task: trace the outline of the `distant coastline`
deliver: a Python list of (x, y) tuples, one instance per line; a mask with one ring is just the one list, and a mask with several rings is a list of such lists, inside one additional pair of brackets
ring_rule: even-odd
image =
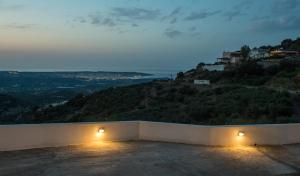
[(185, 70), (182, 69), (138, 69), (135, 71), (131, 70), (133, 69), (127, 70), (121, 70), (119, 71), (116, 69), (109, 70), (105, 69), (101, 70), (91, 69), (90, 70), (86, 69), (82, 70), (76, 69), (1, 69), (0, 67), (0, 72), (8, 72), (27, 73), (100, 73), (117, 74), (115, 73), (122, 74), (133, 74), (141, 76), (144, 78), (164, 78), (173, 79), (175, 78), (177, 73)]

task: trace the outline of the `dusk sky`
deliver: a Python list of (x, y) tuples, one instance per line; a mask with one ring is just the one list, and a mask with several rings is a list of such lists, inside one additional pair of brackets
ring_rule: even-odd
[(252, 47), (267, 44), (277, 44), (283, 39), (300, 37), (300, 0), (156, 0), (26, 0), (0, 0), (0, 70), (7, 70), (106, 70), (135, 71), (160, 69), (173, 70), (184, 70), (194, 67), (200, 62), (214, 62), (216, 57), (219, 57), (224, 50), (236, 50), (246, 43)]

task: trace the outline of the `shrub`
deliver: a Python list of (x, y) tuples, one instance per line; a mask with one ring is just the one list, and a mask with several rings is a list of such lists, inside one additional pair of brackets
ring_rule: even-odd
[(296, 70), (296, 68), (300, 66), (300, 61), (292, 60), (282, 60), (280, 63), (280, 70), (285, 71), (292, 72)]
[(235, 76), (239, 77), (241, 76), (258, 75), (262, 75), (264, 74), (264, 70), (262, 66), (253, 61), (247, 61), (249, 62), (245, 62), (240, 65), (237, 69), (237, 75)]
[(280, 72), (280, 67), (277, 65), (272, 65), (272, 66), (265, 68), (265, 70), (266, 74), (270, 75), (274, 75)]
[(177, 73), (176, 81), (177, 80), (182, 79), (184, 77), (184, 73), (182, 72), (181, 72)]
[(179, 89), (179, 92), (184, 95), (193, 95), (197, 93), (197, 90), (194, 88), (186, 85), (182, 87)]

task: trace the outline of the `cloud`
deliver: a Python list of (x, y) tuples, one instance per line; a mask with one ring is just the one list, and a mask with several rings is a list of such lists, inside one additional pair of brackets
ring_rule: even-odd
[(181, 10), (181, 7), (177, 7), (177, 8), (173, 10), (169, 16), (171, 17), (178, 16), (176, 15), (180, 14)]
[(91, 14), (86, 17), (78, 17), (73, 19), (73, 22), (83, 23), (87, 23), (97, 26), (102, 26), (113, 27), (117, 25), (118, 24), (114, 21), (115, 20), (109, 17), (102, 17), (102, 16), (98, 11), (97, 13)]
[(271, 32), (292, 31), (299, 31), (300, 29), (300, 17), (299, 12), (300, 8), (300, 0), (273, 0), (271, 6), (270, 4), (271, 12), (270, 17), (268, 18), (263, 19), (254, 21), (253, 26), (252, 24), (252, 29), (261, 31), (262, 32)]
[(135, 23), (134, 23), (130, 26), (135, 27), (139, 27), (139, 25)]
[(221, 12), (220, 10), (216, 11), (210, 12), (205, 11), (201, 12), (193, 12), (185, 18), (186, 21), (190, 21), (204, 19), (217, 14)]
[(196, 30), (198, 28), (194, 26), (192, 27), (191, 28), (190, 26), (189, 31), (193, 31), (192, 32)]
[[(105, 14), (103, 14), (99, 12), (95, 12), (85, 17), (77, 17), (72, 20), (72, 22), (77, 23), (85, 23), (90, 24), (96, 26), (103, 26), (113, 28), (118, 31), (122, 30), (123, 32), (123, 26), (127, 25), (129, 27), (137, 27), (141, 26), (137, 22), (144, 21), (149, 21), (156, 20), (160, 15), (160, 11), (158, 10), (154, 10), (139, 8), (129, 8), (115, 7), (110, 9), (110, 11)], [(117, 27), (119, 28), (114, 28)]]
[(105, 26), (113, 27), (117, 25), (116, 24), (111, 18), (105, 18), (103, 19), (101, 24)]
[(85, 23), (88, 21), (83, 17), (76, 17), (78, 18), (74, 18), (73, 21), (74, 22)]
[(96, 25), (100, 25), (102, 20), (102, 17), (99, 15), (94, 15), (96, 14), (92, 15), (89, 15), (89, 19), (91, 23), (91, 24)]
[(271, 6), (271, 9), (273, 13), (285, 13), (290, 12), (290, 11), (295, 9), (300, 5), (300, 1), (298, 0), (273, 0), (273, 2)]
[(170, 25), (171, 24), (174, 24), (178, 22), (178, 19), (181, 13), (182, 9), (181, 7), (178, 7), (174, 9), (170, 14), (165, 16), (161, 18), (161, 21), (169, 20)]
[(152, 10), (140, 8), (128, 8), (116, 7), (112, 9), (112, 16), (116, 17), (117, 18), (123, 18), (127, 20), (153, 20), (160, 16), (160, 11), (158, 10)]
[(181, 12), (181, 7), (177, 7), (177, 8), (173, 10), (169, 16), (170, 19), (171, 17), (170, 24), (174, 24), (177, 23), (178, 19), (177, 16), (178, 18), (178, 16)]
[(200, 32), (193, 32), (195, 33), (191, 33), (190, 36), (194, 38), (196, 38), (194, 37), (198, 38), (202, 35), (201, 34)]
[(236, 4), (231, 8), (233, 9), (228, 10), (223, 13), (223, 17), (225, 17), (228, 21), (232, 21), (235, 18), (237, 18), (247, 14), (246, 12), (250, 10), (250, 9), (254, 3), (256, 1), (246, 0), (242, 0)]
[(284, 17), (272, 18), (268, 18), (260, 20), (254, 21), (254, 22), (251, 27), (251, 30), (256, 31), (269, 33), (272, 32), (291, 31), (299, 31), (300, 29), (300, 17), (294, 16), (282, 16)]
[(232, 11), (228, 11), (223, 14), (223, 15), (228, 21), (232, 21), (234, 18), (239, 17), (245, 15), (245, 14), (241, 12), (243, 11), (238, 10), (234, 10)]
[(175, 24), (177, 22), (177, 18), (173, 18), (170, 22), (170, 24)]
[(31, 29), (35, 27), (37, 25), (31, 24), (25, 24), (11, 23), (13, 24), (8, 24), (0, 25), (0, 28), (3, 29), (11, 29), (24, 30)]
[(26, 6), (23, 4), (9, 4), (3, 3), (1, 0), (0, 2), (0, 9), (3, 10), (20, 10), (24, 8)]
[(251, 0), (241, 0), (240, 2), (235, 5), (234, 5), (233, 9), (239, 9), (243, 10), (248, 9), (252, 6), (255, 1)]
[(174, 39), (184, 34), (182, 32), (177, 30), (171, 29), (170, 30), (169, 28), (165, 30), (164, 35), (168, 37), (169, 38)]
[(257, 16), (253, 16), (251, 19), (251, 21), (255, 21), (266, 20), (270, 18), (270, 16), (264, 15), (266, 16), (262, 16), (256, 15)]

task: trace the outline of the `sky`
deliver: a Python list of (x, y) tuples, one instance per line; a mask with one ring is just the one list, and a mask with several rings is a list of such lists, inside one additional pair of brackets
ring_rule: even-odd
[(270, 44), (277, 44), (286, 38), (297, 39), (300, 35), (300, 0), (182, 0), (61, 0), (57, 1), (51, 0), (0, 0), (0, 70), (101, 70), (124, 71), (163, 70), (186, 70), (194, 67), (201, 62), (213, 63), (225, 50), (238, 50), (241, 46), (246, 44), (252, 47)]

